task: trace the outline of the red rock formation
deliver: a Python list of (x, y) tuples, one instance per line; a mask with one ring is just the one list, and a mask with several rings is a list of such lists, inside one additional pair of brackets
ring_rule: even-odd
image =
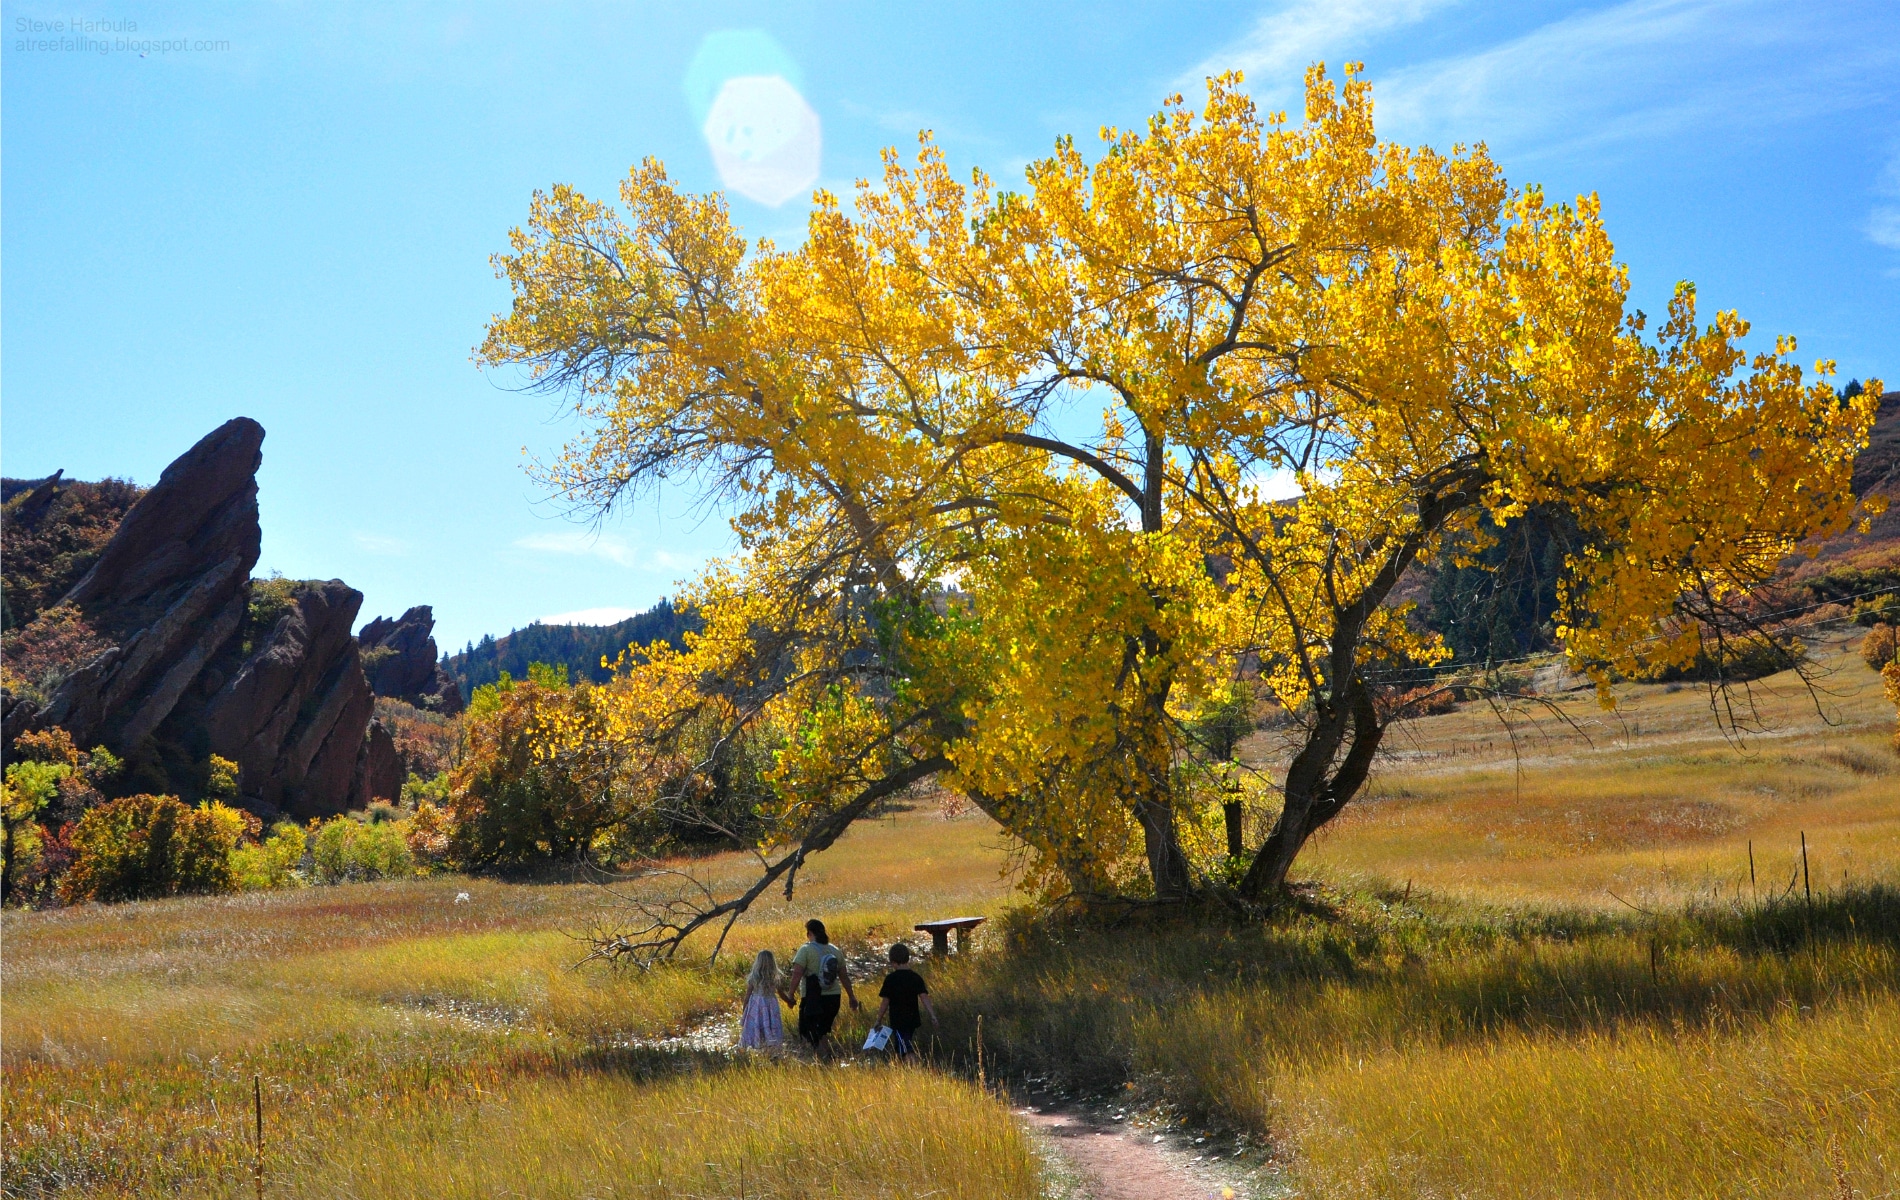
[(432, 637), (433, 620), (431, 606), (421, 605), (411, 608), (396, 620), (380, 616), (362, 628), (357, 637), (363, 649), (366, 670), (376, 695), (404, 700), (416, 706), (449, 715), (461, 712), (463, 701), (455, 679), (440, 667), (438, 649)]
[(362, 600), (361, 594), (338, 580), (302, 584), (293, 595), (292, 604), (259, 647), (205, 705), (204, 722), (214, 752), (239, 762), (241, 794), (255, 807), (281, 810), (301, 818), (343, 811), (349, 803), (357, 761), (374, 700), (359, 662), (358, 644), (349, 633)]
[(381, 720), (372, 718), (359, 752), (350, 801), (351, 809), (362, 809), (375, 800), (399, 800), (405, 776), (405, 765), (392, 735)]
[(237, 631), (245, 616), (249, 580), (260, 546), (255, 472), (261, 460), (262, 426), (247, 418), (234, 418), (204, 438), (165, 470), (158, 483), (129, 510), (94, 566), (62, 599), (82, 612), (90, 625), (114, 646), (67, 677), (32, 724), (63, 726), (78, 745), (106, 744), (122, 750), (153, 733), (170, 714), (206, 666)]

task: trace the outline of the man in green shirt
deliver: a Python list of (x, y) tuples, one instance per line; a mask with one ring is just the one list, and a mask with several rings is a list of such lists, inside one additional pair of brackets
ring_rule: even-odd
[(861, 1007), (850, 982), (845, 957), (841, 949), (830, 944), (825, 926), (820, 920), (812, 919), (806, 923), (809, 941), (794, 954), (787, 990), (799, 998), (798, 1033), (815, 1049), (823, 1048), (841, 1008), (841, 994), (848, 996), (853, 1011)]

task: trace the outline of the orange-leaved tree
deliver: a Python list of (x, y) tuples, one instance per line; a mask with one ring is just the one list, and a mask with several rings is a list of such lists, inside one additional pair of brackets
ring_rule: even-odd
[(784, 735), (777, 775), (783, 874), (887, 789), (932, 773), (973, 798), (1035, 852), (1044, 880), (1072, 891), (1186, 896), (1229, 868), (1213, 809), (1183, 785), (1184, 730), (1248, 673), (1302, 724), (1271, 828), (1245, 845), (1241, 895), (1275, 895), (1303, 844), (1360, 792), (1387, 727), (1431, 691), (1383, 682), (1448, 655), (1394, 600), (1401, 576), (1424, 556), (1479, 546), (1486, 529), (1537, 504), (1569, 511), (1582, 534), (1560, 590), (1560, 636), (1574, 664), (1597, 674), (1693, 657), (1793, 545), (1855, 518), (1847, 477), (1880, 388), (1846, 403), (1792, 362), (1792, 340), (1750, 357), (1736, 314), (1701, 323), (1692, 286), (1680, 286), (1657, 330), (1628, 305), (1628, 282), (1590, 196), (1569, 207), (1509, 186), (1480, 146), (1443, 153), (1378, 140), (1368, 86), (1349, 71), (1343, 87), (1312, 70), (1302, 123), (1260, 115), (1233, 75), (1212, 81), (1200, 112), (1175, 99), (1139, 131), (1108, 130), (1093, 160), (1066, 139), (1012, 192), (955, 180), (927, 135), (913, 167), (888, 154), (881, 188), (862, 183), (850, 208), (820, 191), (802, 246), (746, 245), (718, 196), (683, 195), (652, 160), (633, 169), (618, 209), (563, 187), (539, 196), (498, 267), (515, 292), (478, 353), (570, 398), (583, 432), (541, 475), (555, 492), (597, 517), (638, 488), (677, 479), (730, 508), (742, 548), (695, 595), (708, 624), (683, 653), (629, 668), (653, 677), (624, 691), (628, 727), (654, 731), (713, 701), (735, 728), (768, 718)]

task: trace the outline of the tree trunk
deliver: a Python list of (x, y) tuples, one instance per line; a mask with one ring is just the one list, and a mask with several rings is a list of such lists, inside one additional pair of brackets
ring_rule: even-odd
[(1229, 858), (1238, 859), (1244, 852), (1243, 806), (1240, 800), (1236, 799), (1227, 801), (1223, 805), (1223, 813)]
[(1179, 844), (1172, 804), (1146, 796), (1136, 801), (1135, 814), (1143, 832), (1147, 857), (1156, 900), (1171, 901), (1186, 899), (1191, 889), (1187, 860)]
[[(1282, 892), (1292, 863), (1309, 838), (1348, 804), (1363, 786), (1384, 731), (1368, 688), (1358, 679), (1351, 680), (1342, 698), (1325, 706), (1306, 743), (1289, 768), (1284, 789), (1285, 803), (1281, 814), (1238, 889), (1244, 898), (1256, 901)], [(1348, 716), (1353, 728), (1348, 744), (1345, 727)], [(1343, 757), (1338, 757), (1340, 746), (1348, 746)], [(1339, 765), (1326, 777), (1337, 756)]]

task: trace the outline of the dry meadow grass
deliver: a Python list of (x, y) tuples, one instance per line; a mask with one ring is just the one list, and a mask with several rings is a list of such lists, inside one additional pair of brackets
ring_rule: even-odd
[[(583, 951), (571, 936), (614, 910), (601, 888), (448, 878), (4, 915), (4, 1170), (6, 1195), (227, 1195), (250, 1182), (249, 1104), (253, 1074), (266, 1086), (266, 1172), (272, 1195), (724, 1196), (915, 1195), (921, 1178), (944, 1197), (1033, 1197), (1038, 1177), (1027, 1143), (1001, 1104), (951, 1075), (735, 1062), (688, 1034), (728, 1024), (750, 949), (769, 945), (786, 956), (802, 937), (802, 916), (820, 910), (845, 935), (885, 934), (950, 908), (994, 909), (1005, 893), (997, 835), (983, 822), (920, 811), (864, 826), (803, 882), (795, 908), (775, 899), (735, 931), (720, 962), (643, 971), (571, 970)], [(707, 865), (736, 874), (744, 864), (734, 856)], [(862, 1035), (863, 1015), (841, 1023), (846, 1037)], [(909, 865), (884, 866), (925, 841)]]
[[(862, 825), (801, 873), (795, 901), (774, 895), (736, 925), (716, 966), (699, 939), (686, 964), (647, 973), (570, 969), (581, 951), (570, 935), (620, 915), (600, 888), (452, 878), (4, 915), (4, 1187), (7, 1195), (232, 1194), (250, 1185), (249, 1084), (264, 1079), (271, 1195), (1036, 1196), (1039, 1182), (1027, 1145), (1001, 1105), (966, 1082), (980, 1013), (993, 1072), (1044, 1076), (1262, 1135), (1288, 1194), (1312, 1197), (1886, 1196), (1900, 1192), (1900, 766), (1884, 746), (1892, 718), (1845, 642), (1827, 651), (1826, 717), (1785, 678), (1755, 688), (1766, 731), (1734, 744), (1716, 732), (1706, 695), (1694, 688), (1626, 688), (1618, 714), (1601, 714), (1588, 694), (1558, 696), (1562, 719), (1523, 703), (1499, 716), (1480, 704), (1416, 723), (1397, 737), (1371, 797), (1325, 834), (1302, 868), (1317, 879), (1301, 907), (1262, 924), (1216, 914), (1055, 921), (1014, 906), (1005, 839), (984, 819), (923, 806)], [(789, 953), (817, 914), (860, 965), (922, 918), (990, 914), (975, 955), (925, 966), (945, 1020), (935, 1072), (732, 1061), (702, 1035), (730, 1023), (742, 968), (759, 947)], [(714, 879), (741, 880), (749, 863), (734, 854), (693, 864)], [(1809, 840), (1812, 907), (1796, 878), (1801, 833)], [(840, 1036), (861, 1040), (866, 1014), (846, 1014)]]
[[(1900, 761), (1888, 747), (1895, 718), (1875, 675), (1854, 654), (1857, 636), (1838, 636), (1818, 649), (1819, 687), (1811, 694), (1791, 672), (1757, 682), (1735, 701), (1749, 703), (1757, 730), (1730, 738), (1718, 728), (1709, 693), (1699, 685), (1619, 687), (1617, 711), (1604, 712), (1589, 689), (1491, 707), (1478, 702), (1395, 729), (1388, 739), (1389, 756), (1369, 794), (1315, 839), (1306, 868), (1341, 883), (1411, 883), (1439, 895), (1491, 903), (1602, 907), (1671, 905), (1784, 891), (1800, 861), (1801, 834), (1807, 835), (1811, 881), (1833, 885), (1883, 878), (1900, 856)], [(1264, 758), (1272, 756), (1271, 738), (1261, 735), (1252, 747)], [(1749, 886), (1751, 846), (1757, 883)]]

